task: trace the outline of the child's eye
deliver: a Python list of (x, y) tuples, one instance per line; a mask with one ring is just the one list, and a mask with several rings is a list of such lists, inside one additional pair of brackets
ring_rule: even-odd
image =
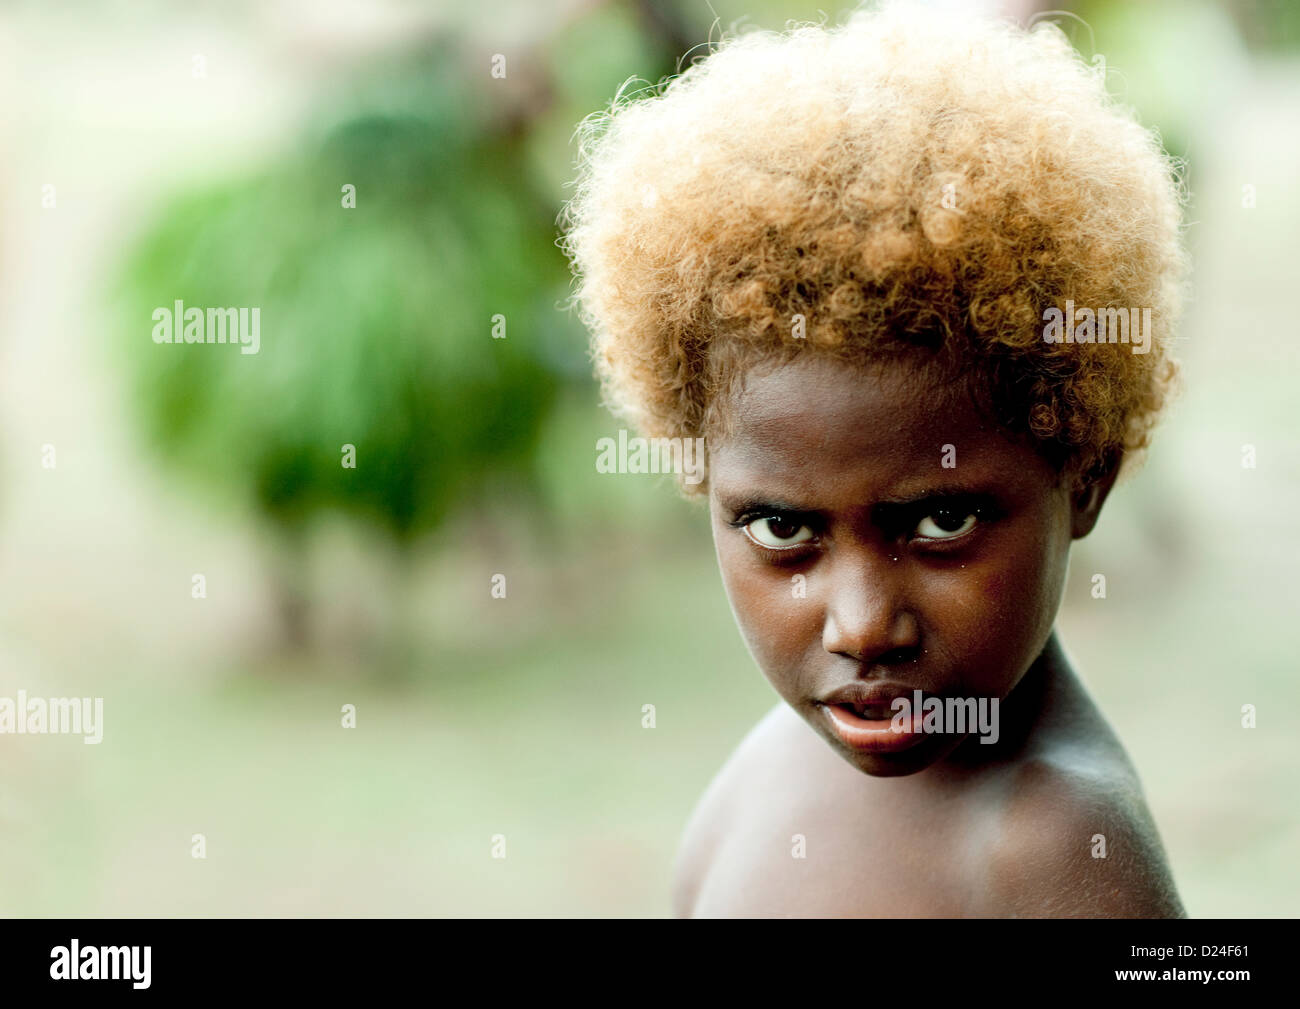
[(921, 538), (935, 540), (953, 539), (963, 535), (973, 529), (978, 520), (978, 515), (963, 508), (938, 508), (919, 522), (915, 529), (915, 535)]
[(810, 527), (794, 520), (778, 516), (770, 516), (754, 520), (744, 525), (744, 530), (748, 536), (761, 546), (778, 549), (794, 546), (812, 539), (813, 533)]

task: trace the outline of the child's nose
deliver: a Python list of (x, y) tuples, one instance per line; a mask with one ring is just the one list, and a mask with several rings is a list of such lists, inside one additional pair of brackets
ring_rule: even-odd
[(899, 568), (889, 557), (876, 555), (868, 558), (856, 557), (851, 562), (841, 563), (829, 576), (832, 580), (827, 601), (823, 633), (823, 647), (832, 654), (842, 654), (864, 664), (872, 663), (888, 653), (899, 652), (898, 658), (909, 657), (919, 647), (920, 627), (915, 614), (908, 605)]

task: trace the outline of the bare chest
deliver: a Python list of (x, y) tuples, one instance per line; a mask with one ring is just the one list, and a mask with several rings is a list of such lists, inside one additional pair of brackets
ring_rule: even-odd
[(904, 779), (871, 779), (829, 752), (812, 757), (813, 766), (798, 760), (746, 768), (729, 784), (726, 816), (722, 816), (696, 894), (693, 914), (698, 917), (950, 917), (973, 913), (982, 887), (982, 856), (992, 839), (977, 805), (969, 796), (937, 796)]

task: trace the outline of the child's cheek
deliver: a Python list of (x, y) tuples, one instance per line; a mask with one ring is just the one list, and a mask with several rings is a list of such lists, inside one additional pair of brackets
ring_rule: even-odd
[(781, 682), (798, 670), (807, 654), (809, 642), (820, 644), (820, 627), (815, 618), (815, 608), (806, 595), (806, 584), (800, 585), (802, 578), (765, 564), (757, 564), (738, 551), (719, 549), (723, 580), (737, 624), (751, 654), (765, 675), (781, 690)]
[(1006, 695), (1039, 653), (1049, 637), (1059, 603), (1064, 567), (1056, 555), (1058, 546), (1050, 535), (1028, 538), (1019, 549), (998, 554), (998, 564), (975, 572), (964, 593), (966, 605), (960, 608), (960, 626), (950, 626), (950, 637), (963, 642), (956, 650), (963, 658), (960, 676), (973, 693)]

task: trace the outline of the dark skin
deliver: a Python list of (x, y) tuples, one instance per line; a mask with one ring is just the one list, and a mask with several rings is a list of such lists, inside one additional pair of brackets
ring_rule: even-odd
[[(1115, 467), (1089, 486), (1077, 488), (1049, 465), (1033, 445), (994, 426), (964, 394), (924, 388), (914, 367), (900, 363), (864, 371), (812, 353), (779, 368), (751, 373), (733, 405), (734, 424), (727, 438), (709, 443), (709, 500), (718, 559), (732, 609), (750, 652), (783, 701), (745, 739), (703, 797), (687, 831), (675, 874), (674, 909), (679, 916), (1181, 916), (1183, 912), (1135, 772), (1116, 737), (1072, 670), (1053, 632), (1072, 542), (1092, 530), (1115, 477)], [(895, 752), (862, 752), (837, 736), (825, 699), (846, 684), (886, 682), (940, 697), (998, 698), (1000, 737), (993, 745), (972, 734), (918, 734), (915, 743)]]

